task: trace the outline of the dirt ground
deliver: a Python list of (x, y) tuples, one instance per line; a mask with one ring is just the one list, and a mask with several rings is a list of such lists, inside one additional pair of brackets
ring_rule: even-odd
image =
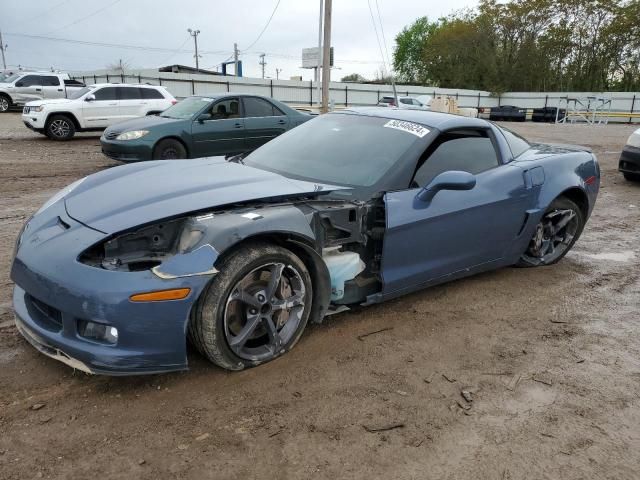
[[(509, 125), (532, 140), (590, 145), (600, 158), (603, 176), (598, 204), (579, 243), (558, 266), (535, 269), (506, 269), (433, 288), (382, 305), (330, 317), (322, 325), (310, 327), (297, 347), (286, 356), (262, 367), (229, 374), (190, 353), (191, 371), (177, 374), (131, 378), (88, 377), (38, 353), (18, 335), (12, 321), (10, 264), (15, 237), (24, 220), (58, 189), (78, 178), (116, 164), (100, 155), (98, 137), (82, 135), (68, 143), (51, 142), (23, 127), (18, 114), (2, 114), (0, 126), (0, 479), (54, 478), (69, 479), (92, 478), (262, 478), (513, 479), (640, 479), (640, 246), (640, 185), (629, 184), (615, 171), (619, 153), (632, 126), (562, 126), (519, 124)], [(359, 339), (359, 335), (387, 328), (391, 329)], [(470, 404), (461, 395), (462, 389), (471, 392)], [(398, 428), (377, 432), (367, 431), (393, 426)]]

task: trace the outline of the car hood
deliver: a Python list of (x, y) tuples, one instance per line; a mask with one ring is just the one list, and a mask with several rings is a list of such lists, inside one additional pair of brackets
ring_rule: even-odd
[(70, 99), (64, 98), (60, 98), (58, 99), (38, 100), (30, 101), (25, 104), (28, 106), (33, 106), (50, 105), (67, 104), (75, 101)]
[(113, 132), (120, 133), (128, 131), (148, 129), (160, 125), (168, 125), (168, 124), (184, 122), (186, 119), (178, 119), (158, 116), (156, 115), (150, 115), (148, 116), (136, 118), (117, 123), (109, 127), (105, 130), (105, 134)]
[(140, 225), (172, 217), (240, 202), (305, 194), (320, 194), (345, 188), (290, 179), (278, 174), (235, 163), (228, 162), (222, 157), (211, 157), (194, 160), (150, 161), (116, 167), (92, 175), (83, 180), (65, 199), (67, 214), (83, 224), (107, 234), (116, 233)]

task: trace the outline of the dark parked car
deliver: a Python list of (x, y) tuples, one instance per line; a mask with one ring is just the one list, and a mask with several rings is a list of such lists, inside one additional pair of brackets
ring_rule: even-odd
[[(515, 134), (484, 120), (440, 113), (372, 107), (322, 115), (290, 131), (242, 158), (206, 158), (190, 161), (156, 161), (110, 168), (77, 181), (52, 198), (30, 219), (19, 236), (10, 278), (15, 282), (13, 301), (19, 331), (41, 352), (84, 371), (108, 374), (148, 373), (187, 369), (187, 338), (208, 358), (221, 367), (235, 371), (267, 362), (289, 351), (299, 340), (308, 322), (320, 322), (325, 315), (349, 306), (379, 303), (429, 286), (509, 265), (534, 266), (558, 263), (578, 239), (595, 204), (601, 178), (597, 162), (591, 151), (578, 147), (531, 144)], [(522, 275), (521, 284), (535, 297), (535, 285)]]
[(558, 107), (544, 107), (542, 108), (537, 108), (533, 109), (532, 118), (531, 118), (533, 122), (545, 122), (552, 123), (558, 120), (562, 120), (566, 115), (566, 109), (558, 109)]
[(626, 144), (623, 149), (620, 157), (618, 170), (622, 173), (625, 179), (636, 182), (640, 182), (640, 129), (633, 132), (629, 137)]
[(491, 108), (490, 113), (489, 119), (493, 121), (517, 121), (524, 122), (526, 119), (526, 109), (514, 106), (506, 105)]
[(121, 122), (106, 129), (101, 137), (102, 151), (108, 157), (125, 162), (158, 159), (179, 159), (223, 155), (235, 155), (253, 150), (286, 131), (312, 118), (309, 114), (299, 112), (276, 100), (254, 95), (226, 94), (218, 96), (195, 96), (187, 98), (157, 115)]

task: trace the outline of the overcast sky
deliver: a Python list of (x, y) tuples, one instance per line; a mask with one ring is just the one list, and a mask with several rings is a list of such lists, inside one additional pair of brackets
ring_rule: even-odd
[[(313, 77), (312, 70), (301, 70), (301, 48), (317, 46), (319, 0), (281, 0), (270, 24), (258, 42), (251, 46), (265, 26), (278, 0), (0, 0), (0, 29), (3, 34), (8, 64), (68, 70), (100, 69), (121, 59), (133, 67), (155, 67), (175, 63), (194, 65), (193, 42), (186, 28), (199, 29), (200, 68), (213, 68), (232, 54), (234, 41), (238, 43), (246, 76), (260, 76), (259, 53), (266, 53), (266, 76), (276, 78), (276, 68), (281, 69), (280, 79), (301, 74), (305, 80)], [(333, 80), (355, 72), (372, 78), (381, 66), (381, 56), (373, 26), (367, 0), (333, 0), (332, 42), (337, 69), (332, 72)], [(458, 9), (476, 6), (477, 0), (378, 0), (387, 47), (391, 57), (396, 33), (422, 15), (435, 19)], [(21, 36), (15, 34), (44, 36), (91, 42), (149, 47), (149, 50), (69, 43)], [(369, 0), (374, 14), (377, 20), (376, 0)]]

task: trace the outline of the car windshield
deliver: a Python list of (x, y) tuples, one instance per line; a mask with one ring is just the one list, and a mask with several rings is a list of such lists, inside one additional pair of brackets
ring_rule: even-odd
[(213, 101), (213, 98), (203, 97), (189, 97), (163, 111), (160, 116), (169, 118), (184, 119), (190, 118), (201, 110)]
[(11, 83), (18, 79), (21, 75), (22, 74), (15, 74), (15, 73), (9, 75), (1, 81), (4, 83)]
[(430, 131), (426, 128), (417, 124), (382, 118), (348, 114), (327, 114), (309, 121), (272, 140), (246, 157), (243, 162), (247, 165), (281, 174), (288, 177), (323, 183), (360, 187), (369, 187), (377, 184), (414, 143)]
[(74, 92), (70, 92), (68, 96), (69, 99), (77, 99), (83, 96), (95, 88), (96, 87), (85, 87)]

